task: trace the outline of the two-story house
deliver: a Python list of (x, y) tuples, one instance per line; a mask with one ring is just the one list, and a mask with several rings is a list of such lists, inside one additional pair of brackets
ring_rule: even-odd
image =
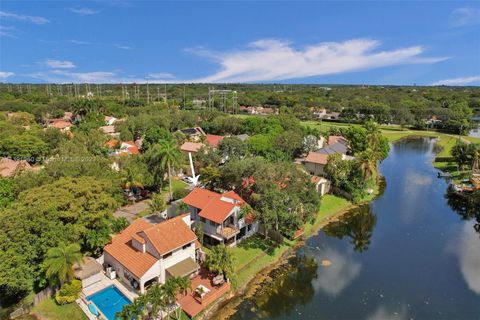
[(192, 277), (196, 275), (200, 268), (196, 260), (196, 250), (200, 245), (195, 234), (190, 227), (190, 214), (184, 214), (157, 224), (152, 224), (143, 219), (137, 219), (123, 231), (112, 238), (111, 242), (105, 246), (103, 258), (105, 268), (113, 268), (117, 277), (141, 293), (153, 283), (164, 283), (170, 277), (187, 276)]
[(191, 216), (192, 224), (192, 228), (196, 228), (200, 224), (204, 234), (204, 244), (209, 245), (215, 245), (221, 243), (232, 246), (243, 239), (250, 236), (258, 231), (258, 222), (253, 219), (253, 215), (242, 208), (248, 205), (242, 198), (233, 191), (231, 191), (221, 194), (201, 188), (196, 188), (182, 200), (188, 205)]

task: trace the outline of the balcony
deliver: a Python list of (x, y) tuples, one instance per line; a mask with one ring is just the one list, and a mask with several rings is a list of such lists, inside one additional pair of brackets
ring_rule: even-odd
[(228, 226), (221, 228), (218, 233), (224, 238), (227, 239), (229, 239), (238, 234), (240, 231), (239, 229), (232, 225), (228, 225)]

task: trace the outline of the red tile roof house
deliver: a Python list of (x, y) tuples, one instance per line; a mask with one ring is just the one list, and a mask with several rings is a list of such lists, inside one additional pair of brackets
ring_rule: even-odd
[(206, 136), (206, 140), (209, 145), (214, 149), (216, 149), (218, 145), (224, 138), (223, 136), (208, 134)]
[(52, 119), (48, 121), (47, 127), (50, 128), (54, 128), (58, 129), (63, 132), (70, 131), (70, 129), (72, 126), (72, 122), (68, 120), (65, 120), (62, 118), (58, 119)]
[(305, 168), (311, 175), (315, 175), (320, 176), (324, 175), (324, 168), (327, 163), (329, 155), (316, 152), (310, 152), (307, 156), (303, 161)]
[(252, 235), (258, 231), (258, 222), (254, 220), (250, 213), (245, 217), (240, 216), (241, 208), (248, 204), (242, 198), (233, 191), (231, 191), (221, 194), (200, 188), (196, 188), (182, 200), (189, 206), (192, 222), (192, 228), (197, 223), (201, 223), (204, 231), (204, 245), (216, 245), (222, 243), (233, 246), (238, 242)]
[(139, 291), (143, 294), (150, 285), (157, 283), (164, 283), (170, 277), (187, 276), (191, 278), (197, 275), (200, 269), (196, 259), (196, 251), (199, 247), (196, 235), (190, 228), (190, 214), (184, 214), (157, 224), (152, 224), (143, 219), (137, 219), (123, 231), (112, 238), (111, 242), (105, 246), (103, 256), (104, 266), (114, 268), (116, 276), (129, 286)]

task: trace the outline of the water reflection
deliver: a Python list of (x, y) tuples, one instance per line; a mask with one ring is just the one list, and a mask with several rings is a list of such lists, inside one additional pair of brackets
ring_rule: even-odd
[(274, 318), (281, 315), (288, 315), (299, 305), (305, 305), (311, 300), (315, 292), (314, 286), (312, 284), (313, 280), (317, 278), (317, 263), (316, 259), (303, 255), (292, 258), (283, 270), (276, 270), (280, 274), (273, 275), (274, 281), (266, 287), (264, 287), (256, 297), (255, 302), (258, 312), (257, 316), (264, 317)]
[(355, 251), (362, 252), (366, 251), (370, 245), (373, 232), (373, 230), (377, 222), (377, 217), (373, 213), (369, 205), (365, 205), (360, 207), (344, 218), (342, 220), (331, 223), (324, 228), (324, 232), (329, 236), (341, 239), (344, 237), (348, 237), (351, 239), (350, 243), (352, 244)]
[(476, 222), (474, 225), (474, 229), (480, 234), (480, 190), (470, 193), (458, 193), (451, 189), (447, 191), (446, 197), (448, 201), (448, 205), (465, 220), (470, 220), (474, 219)]
[(459, 264), (462, 275), (468, 286), (470, 290), (480, 295), (480, 246), (478, 242), (478, 236), (473, 229), (469, 224), (465, 224), (463, 228), (462, 236), (458, 248), (459, 248), (458, 252)]
[(355, 260), (351, 252), (343, 253), (337, 250), (330, 248), (325, 249), (316, 254), (321, 259), (331, 262), (331, 265), (319, 267), (319, 277), (314, 281), (313, 285), (316, 290), (324, 293), (329, 296), (334, 297), (338, 296), (360, 273), (361, 269), (361, 265), (359, 261)]

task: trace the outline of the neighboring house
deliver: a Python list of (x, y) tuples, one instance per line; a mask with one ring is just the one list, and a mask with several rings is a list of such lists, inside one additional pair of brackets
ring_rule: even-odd
[(203, 138), (202, 137), (206, 136), (205, 132), (203, 131), (201, 127), (195, 127), (191, 128), (188, 128), (177, 130), (183, 133), (190, 141), (197, 142), (201, 140)]
[(330, 136), (328, 140), (328, 144), (327, 146), (323, 148), (318, 150), (317, 152), (324, 154), (333, 154), (338, 153), (344, 155), (346, 155), (348, 151), (348, 147), (349, 145), (348, 140), (341, 136)]
[(314, 111), (313, 112), (313, 118), (316, 119), (323, 119), (323, 117), (327, 114), (327, 110), (324, 108), (322, 108), (322, 109)]
[(116, 122), (117, 122), (118, 119), (112, 116), (106, 116), (104, 117), (105, 125), (107, 126), (111, 126)]
[(112, 268), (115, 272), (117, 277), (121, 279), (126, 283), (143, 294), (148, 287), (156, 283), (164, 284), (169, 277), (194, 277), (200, 269), (196, 259), (196, 250), (200, 250), (200, 245), (195, 234), (190, 228), (190, 214), (184, 214), (157, 224), (152, 224), (143, 219), (137, 219), (123, 231), (112, 238), (111, 242), (105, 246), (103, 256), (104, 266), (107, 270), (107, 274), (112, 274)]
[(140, 153), (138, 148), (134, 142), (132, 141), (128, 141), (119, 143), (117, 140), (112, 139), (107, 142), (106, 145), (111, 148), (119, 145), (119, 149), (112, 151), (112, 155), (118, 156), (135, 155)]
[(108, 135), (109, 135), (114, 138), (117, 138), (121, 135), (115, 131), (115, 127), (112, 125), (108, 125), (100, 127), (100, 130), (104, 133)]
[(70, 130), (72, 126), (72, 122), (68, 120), (64, 120), (63, 118), (58, 118), (60, 119), (50, 119), (47, 124), (47, 127), (50, 128), (54, 128), (58, 129), (63, 132), (65, 132), (70, 131)]
[(215, 245), (221, 243), (232, 246), (238, 242), (252, 235), (258, 231), (258, 222), (254, 220), (253, 215), (248, 212), (245, 216), (241, 216), (241, 209), (248, 204), (238, 195), (233, 191), (231, 191), (221, 194), (200, 188), (194, 188), (191, 193), (184, 198), (183, 202), (188, 205), (192, 220), (192, 228), (196, 227), (193, 222), (201, 224), (204, 232), (204, 244), (211, 245)]
[(305, 168), (311, 175), (315, 175), (320, 176), (324, 175), (324, 168), (327, 163), (328, 159), (328, 154), (324, 154), (317, 152), (310, 152), (307, 156), (303, 161)]
[(330, 181), (323, 177), (315, 176), (315, 175), (311, 177), (311, 181), (315, 186), (316, 191), (322, 196), (330, 191), (331, 183)]
[(218, 145), (224, 138), (223, 136), (208, 134), (206, 136), (206, 140), (209, 145), (214, 149), (216, 149)]
[(206, 146), (202, 143), (190, 142), (186, 141), (188, 142), (184, 142), (180, 148), (181, 150), (182, 151), (188, 154), (189, 152), (194, 154), (195, 153), (197, 152), (202, 148)]
[(343, 160), (351, 160), (355, 158), (347, 155), (349, 144), (348, 140), (341, 136), (329, 136), (328, 143), (325, 147), (313, 152), (309, 152), (306, 158), (302, 161), (306, 169), (311, 175), (324, 176), (324, 168), (327, 163), (329, 155), (336, 154), (340, 154)]
[(23, 170), (27, 170), (32, 169), (30, 165), (27, 161), (23, 160), (17, 161), (7, 158), (3, 158), (1, 159), (0, 160), (0, 176), (3, 177), (10, 177)]

